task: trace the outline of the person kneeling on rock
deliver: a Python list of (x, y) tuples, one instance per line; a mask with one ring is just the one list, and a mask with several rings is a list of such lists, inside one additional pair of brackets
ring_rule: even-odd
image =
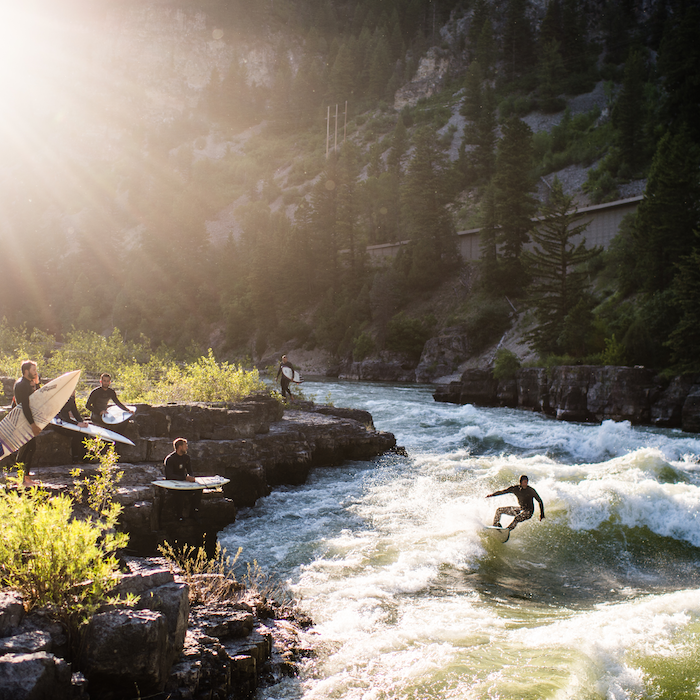
[[(188, 453), (188, 443), (186, 439), (180, 437), (175, 439), (173, 443), (174, 451), (165, 458), (164, 463), (166, 480), (171, 480), (195, 482), (195, 478), (192, 472), (191, 459)], [(190, 517), (197, 519), (202, 495), (202, 490), (178, 490), (174, 489), (167, 492), (173, 504), (176, 517), (183, 521), (185, 500), (189, 501)]]

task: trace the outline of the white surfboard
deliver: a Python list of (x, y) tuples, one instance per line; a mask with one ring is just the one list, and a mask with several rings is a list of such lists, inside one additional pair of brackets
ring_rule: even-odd
[[(34, 392), (29, 398), (30, 406), (35, 423), (42, 429), (54, 418), (71, 396), (80, 378), (80, 369), (64, 374), (49, 382)], [(25, 417), (21, 406), (16, 406), (0, 423), (0, 459), (16, 451), (34, 437), (32, 430)]]
[(201, 476), (195, 477), (195, 482), (190, 482), (182, 480), (168, 480), (164, 479), (153, 481), (152, 484), (159, 487), (170, 490), (192, 490), (219, 489), (231, 481), (223, 476), (213, 475), (215, 476)]
[(485, 527), (493, 537), (502, 543), (506, 543), (508, 540), (511, 532), (508, 528), (495, 526), (485, 526)]
[(299, 372), (288, 367), (282, 367), (282, 372), (287, 378), (296, 383), (302, 383), (303, 381)]
[(132, 406), (126, 406), (130, 410), (125, 411), (118, 406), (114, 404), (108, 407), (106, 413), (102, 415), (102, 421), (106, 424), (119, 424), (131, 418), (136, 410), (136, 407)]
[(128, 445), (134, 446), (133, 442), (125, 436), (100, 426), (89, 423), (83, 428), (75, 423), (61, 419), (57, 416), (51, 420), (51, 424), (75, 432), (84, 434), (88, 437), (98, 437), (103, 440), (111, 442), (117, 442)]

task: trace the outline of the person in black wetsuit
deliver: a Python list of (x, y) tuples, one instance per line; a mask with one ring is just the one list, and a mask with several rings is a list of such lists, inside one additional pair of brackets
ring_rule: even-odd
[(279, 367), (276, 379), (280, 380), (281, 388), (281, 394), (284, 400), (286, 394), (288, 394), (290, 400), (293, 401), (294, 399), (289, 388), (291, 380), (283, 373), (283, 368), (287, 367), (291, 369), (292, 373), (294, 372), (294, 368), (291, 362), (287, 360), (287, 355), (283, 355)]
[[(62, 421), (72, 423), (84, 428), (89, 424), (84, 420), (79, 411), (76, 402), (76, 396), (75, 391), (64, 405), (57, 415)], [(71, 438), (71, 454), (74, 462), (82, 462), (85, 456), (86, 452), (84, 443), (85, 435), (57, 426), (52, 426), (54, 430)]]
[(86, 408), (91, 411), (91, 421), (99, 425), (105, 425), (101, 417), (106, 413), (110, 400), (125, 411), (130, 411), (125, 405), (121, 403), (117, 397), (116, 392), (110, 387), (111, 381), (111, 376), (107, 373), (103, 373), (100, 377), (100, 386), (93, 390), (88, 397), (86, 404)]
[(540, 511), (540, 521), (545, 518), (543, 501), (535, 489), (528, 485), (528, 478), (525, 474), (520, 477), (519, 485), (513, 485), (503, 490), (497, 491), (486, 496), (488, 498), (511, 493), (515, 495), (518, 500), (519, 506), (515, 506), (501, 507), (496, 510), (494, 517), (493, 526), (500, 527), (500, 520), (502, 515), (510, 515), (514, 516), (514, 520), (508, 525), (507, 529), (512, 531), (519, 523), (531, 518), (534, 513), (534, 500), (538, 500)]
[[(29, 402), (29, 398), (39, 386), (39, 376), (36, 362), (26, 359), (21, 366), (21, 377), (15, 382), (13, 404), (20, 405), (34, 436), (41, 432), (41, 428), (35, 423)], [(24, 485), (35, 485), (29, 476), (32, 462), (36, 447), (35, 439), (33, 438), (18, 450), (14, 463), (22, 463), (24, 470)]]
[[(164, 459), (165, 479), (193, 482), (195, 481), (191, 466), (191, 459), (188, 453), (188, 444), (185, 438), (176, 438), (173, 443), (174, 451)], [(185, 491), (169, 490), (168, 495), (173, 503), (176, 516), (179, 520), (183, 519), (185, 499), (189, 498), (190, 517), (198, 520), (199, 507), (203, 491), (199, 490)]]

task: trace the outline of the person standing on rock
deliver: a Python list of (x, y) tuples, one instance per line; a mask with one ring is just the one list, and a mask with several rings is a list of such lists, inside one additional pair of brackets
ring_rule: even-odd
[(100, 386), (93, 390), (88, 397), (86, 404), (86, 408), (91, 411), (91, 418), (92, 422), (100, 425), (104, 425), (103, 416), (107, 411), (110, 400), (125, 411), (132, 413), (125, 405), (121, 403), (117, 397), (116, 392), (110, 387), (111, 381), (111, 375), (107, 373), (103, 373), (100, 377)]
[(515, 516), (513, 520), (507, 527), (511, 532), (519, 523), (531, 518), (534, 513), (534, 500), (538, 500), (540, 511), (540, 521), (545, 518), (543, 501), (535, 489), (528, 485), (528, 476), (522, 475), (519, 480), (519, 484), (511, 486), (503, 490), (497, 491), (486, 496), (486, 498), (507, 494), (514, 494), (518, 500), (519, 506), (514, 506), (500, 507), (495, 512), (493, 524), (496, 527), (500, 527), (500, 520), (502, 515), (510, 515)]
[(21, 406), (25, 418), (28, 422), (34, 436), (18, 450), (15, 462), (23, 464), (24, 474), (24, 485), (31, 486), (35, 484), (29, 476), (33, 458), (36, 448), (35, 437), (41, 432), (41, 428), (35, 423), (29, 401), (30, 396), (39, 388), (39, 376), (36, 362), (27, 359), (21, 365), (21, 377), (15, 382), (13, 404)]
[(282, 356), (277, 374), (276, 379), (280, 381), (282, 398), (284, 399), (287, 394), (291, 402), (294, 399), (290, 390), (289, 387), (292, 378), (287, 376), (284, 371), (284, 368), (289, 368), (293, 377), (294, 367), (285, 354)]
[[(167, 456), (164, 461), (165, 475), (165, 480), (196, 482), (191, 467), (191, 459), (188, 453), (188, 441), (184, 438), (176, 438), (173, 443), (174, 451)], [(183, 521), (185, 500), (189, 500), (190, 517), (197, 519), (202, 495), (202, 490), (181, 491), (173, 490), (168, 492), (174, 506), (176, 518)]]

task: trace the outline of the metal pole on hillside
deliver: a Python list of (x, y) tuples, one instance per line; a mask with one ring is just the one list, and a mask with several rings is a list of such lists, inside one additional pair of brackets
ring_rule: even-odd
[(346, 99), (345, 104), (345, 108), (344, 127), (343, 144), (345, 143), (347, 132), (347, 115), (348, 103)]
[(335, 138), (334, 151), (337, 152), (337, 143), (338, 121), (338, 105), (336, 102), (335, 111)]
[(328, 159), (329, 151), (329, 136), (330, 130), (329, 132), (330, 122), (330, 106), (328, 106), (327, 113), (327, 126), (326, 147), (326, 159)]

